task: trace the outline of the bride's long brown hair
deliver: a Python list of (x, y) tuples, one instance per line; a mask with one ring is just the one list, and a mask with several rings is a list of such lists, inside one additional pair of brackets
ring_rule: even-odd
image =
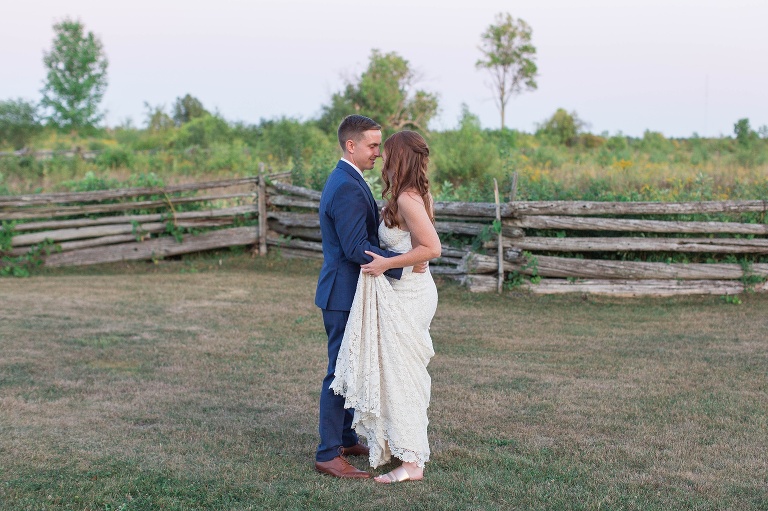
[(385, 162), (381, 174), (385, 185), (381, 196), (388, 202), (382, 216), (386, 227), (393, 227), (398, 225), (397, 219), (398, 209), (397, 199), (404, 191), (414, 191), (422, 197), (428, 216), (434, 225), (434, 218), (432, 200), (429, 190), (429, 181), (427, 175), (427, 170), (429, 159), (429, 148), (422, 136), (413, 131), (404, 130), (396, 133), (388, 138), (384, 143)]

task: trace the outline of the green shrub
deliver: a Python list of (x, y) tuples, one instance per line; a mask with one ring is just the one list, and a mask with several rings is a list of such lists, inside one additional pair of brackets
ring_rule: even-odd
[(580, 119), (575, 111), (570, 113), (559, 107), (553, 115), (538, 126), (537, 135), (543, 135), (557, 144), (569, 146), (573, 145), (578, 142), (578, 137), (586, 123)]
[(128, 187), (145, 188), (160, 188), (165, 186), (164, 180), (155, 174), (156, 173), (148, 173), (131, 174), (126, 183)]
[(237, 140), (230, 143), (225, 143), (219, 142), (212, 144), (208, 151), (207, 157), (204, 166), (205, 170), (210, 171), (215, 171), (226, 170), (239, 172), (245, 168), (247, 159), (246, 148), (241, 141)]
[(336, 147), (312, 153), (308, 159), (300, 158), (296, 160), (291, 171), (295, 184), (317, 190), (321, 190), (339, 158), (340, 149), (336, 149)]
[(42, 126), (40, 122), (40, 116), (38, 112), (38, 106), (34, 103), (22, 99), (14, 100), (0, 101), (0, 148), (4, 146), (8, 146), (13, 149), (21, 149), (29, 146), (34, 138), (42, 132)]
[(593, 149), (598, 148), (603, 145), (606, 141), (606, 139), (600, 136), (589, 133), (584, 133), (579, 136), (579, 144), (588, 149)]
[(115, 131), (115, 139), (120, 145), (136, 151), (156, 150), (170, 146), (176, 131), (171, 129), (163, 130), (156, 130), (146, 129), (142, 130), (132, 129), (119, 129)]
[(128, 168), (132, 168), (133, 162), (134, 152), (120, 146), (116, 146), (114, 147), (105, 147), (98, 155), (95, 161), (98, 166), (105, 169)]
[(518, 148), (525, 135), (517, 130), (507, 129), (506, 128), (501, 130), (485, 131), (486, 135), (496, 144), (500, 151), (512, 151)]
[(451, 201), (474, 202), (494, 202), (494, 191), (492, 179), (484, 179), (471, 181), (457, 186), (449, 181), (445, 181), (433, 184), (432, 189), (433, 196), (436, 201)]
[(702, 165), (710, 160), (710, 154), (708, 149), (703, 140), (695, 134), (689, 141), (691, 150), (690, 163), (695, 166)]
[(532, 164), (540, 168), (559, 168), (565, 160), (567, 156), (565, 156), (555, 147), (547, 145), (545, 146), (541, 146), (537, 148), (531, 153), (529, 157)]
[(67, 181), (61, 184), (71, 192), (84, 192), (114, 189), (119, 187), (120, 182), (116, 179), (104, 176), (98, 176), (93, 172), (89, 170), (82, 179)]
[(666, 155), (674, 152), (675, 148), (672, 142), (664, 137), (662, 133), (646, 130), (637, 145), (639, 150), (649, 153), (654, 152), (659, 152)]
[(628, 161), (632, 160), (632, 154), (627, 137), (620, 134), (618, 134), (607, 139), (605, 143), (599, 149), (596, 159), (599, 164), (604, 167), (609, 166), (618, 161)]
[(735, 154), (738, 164), (745, 167), (750, 168), (759, 167), (757, 166), (764, 165), (768, 160), (768, 150), (759, 144), (754, 144), (745, 147), (739, 146)]
[(448, 131), (433, 134), (430, 138), (430, 158), (432, 166), (432, 181), (441, 183), (445, 181), (451, 182), (455, 186), (468, 185), (473, 182), (499, 176), (502, 172), (502, 164), (498, 147), (490, 137), (481, 129), (478, 117), (468, 111), (467, 105), (463, 105), (458, 130)]
[(646, 130), (641, 140), (636, 144), (638, 150), (647, 154), (650, 162), (655, 163), (662, 163), (670, 161), (670, 156), (674, 157), (676, 151), (672, 142), (664, 137), (662, 133)]
[(231, 129), (225, 120), (215, 115), (206, 115), (206, 116), (195, 118), (183, 125), (176, 133), (171, 142), (174, 147), (178, 148), (199, 147), (206, 148), (217, 142), (225, 142), (231, 139)]

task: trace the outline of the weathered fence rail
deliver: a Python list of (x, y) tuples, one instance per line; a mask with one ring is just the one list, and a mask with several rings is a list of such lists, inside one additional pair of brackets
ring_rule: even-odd
[[(760, 257), (768, 254), (768, 226), (765, 222), (768, 201), (711, 201), (679, 203), (562, 201), (489, 203), (439, 202), (435, 204), (436, 230), (460, 246), (444, 246), (441, 257), (431, 262), (432, 273), (458, 280), (477, 292), (498, 290), (502, 280), (510, 280), (534, 293), (588, 293), (624, 296), (696, 294), (731, 295), (749, 290), (768, 291), (768, 263), (700, 262), (691, 264), (622, 260), (618, 256), (629, 254), (689, 254), (714, 260), (723, 255)], [(154, 259), (235, 246), (254, 246), (262, 255), (270, 247), (285, 257), (322, 258), (318, 212), (321, 193), (280, 181), (288, 174), (261, 176), (151, 188), (8, 196), (0, 196), (0, 219), (3, 223), (5, 264), (44, 244), (53, 251), (42, 259), (46, 266), (84, 265), (142, 259)], [(676, 215), (743, 214), (761, 213), (763, 222), (674, 220)], [(664, 216), (664, 220), (641, 217)]]
[(257, 214), (254, 200), (257, 196), (258, 177), (184, 184), (157, 188), (137, 188), (84, 192), (0, 196), (0, 219), (6, 241), (3, 256), (6, 264), (14, 264), (13, 258), (23, 259), (25, 254), (39, 253), (40, 244), (47, 244), (43, 262), (47, 266), (73, 266), (133, 260), (151, 259), (255, 243), (257, 236), (254, 227), (241, 225), (256, 222)]

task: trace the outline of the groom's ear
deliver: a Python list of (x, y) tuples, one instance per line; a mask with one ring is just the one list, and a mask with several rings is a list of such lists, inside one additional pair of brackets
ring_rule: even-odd
[(354, 152), (355, 144), (353, 140), (352, 139), (348, 139), (345, 143), (345, 150), (346, 152), (351, 154)]

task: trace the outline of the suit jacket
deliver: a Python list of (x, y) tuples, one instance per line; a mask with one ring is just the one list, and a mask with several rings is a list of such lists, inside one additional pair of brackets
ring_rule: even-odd
[[(368, 185), (359, 173), (349, 164), (340, 160), (325, 184), (321, 198), (319, 212), (324, 261), (319, 276), (315, 299), (315, 304), (322, 309), (331, 310), (350, 311), (360, 271), (360, 265), (370, 262), (372, 258), (364, 253), (366, 250), (377, 253), (385, 257), (391, 257), (399, 254), (379, 248), (378, 228), (379, 222), (378, 208)], [(399, 279), (402, 273), (402, 268), (386, 271), (387, 276)]]

